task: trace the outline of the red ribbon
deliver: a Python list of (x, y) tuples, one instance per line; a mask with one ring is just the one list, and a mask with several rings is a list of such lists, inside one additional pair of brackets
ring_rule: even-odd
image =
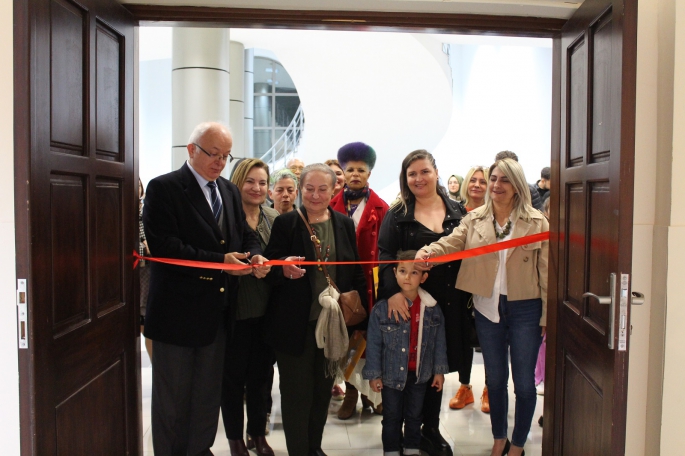
[[(539, 233), (505, 241), (466, 250), (424, 260), (412, 260), (416, 262), (445, 263), (474, 257), (507, 249), (521, 246), (537, 242), (545, 241), (549, 239), (549, 231)], [(256, 266), (247, 264), (233, 264), (209, 262), (141, 256), (134, 250), (133, 255), (136, 259), (133, 266), (135, 270), (140, 260), (151, 261), (166, 264), (189, 267), (209, 269), (230, 270), (241, 270), (250, 268)], [(298, 265), (298, 266), (309, 265), (319, 265), (318, 261), (304, 261), (268, 260), (264, 265), (275, 266)], [(395, 264), (408, 261), (389, 260), (381, 261), (327, 262), (326, 265), (383, 264)]]

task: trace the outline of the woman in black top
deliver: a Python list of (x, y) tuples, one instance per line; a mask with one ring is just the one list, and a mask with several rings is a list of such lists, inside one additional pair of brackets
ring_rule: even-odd
[[(448, 198), (444, 189), (438, 184), (438, 173), (433, 156), (425, 150), (418, 150), (411, 153), (404, 159), (400, 176), (400, 200), (390, 208), (381, 226), (378, 243), (380, 260), (394, 260), (399, 250), (416, 250), (452, 232), (466, 212), (461, 204)], [(422, 287), (436, 299), (445, 317), (447, 350), (450, 372), (459, 371), (461, 384), (469, 384), (473, 353), (468, 340), (470, 325), (467, 309), (469, 294), (454, 288), (461, 261), (456, 261), (434, 267)], [(431, 455), (452, 456), (452, 450), (439, 431), (439, 417), (442, 394), (429, 385), (424, 399), (421, 449)], [(409, 313), (393, 274), (393, 264), (380, 265), (378, 298), (389, 300), (389, 310), (395, 318), (409, 318)]]

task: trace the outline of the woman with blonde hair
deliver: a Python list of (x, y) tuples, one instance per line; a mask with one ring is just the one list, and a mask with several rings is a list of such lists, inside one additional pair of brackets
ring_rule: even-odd
[[(264, 318), (271, 289), (266, 282), (251, 275), (239, 276), (239, 283), (235, 306), (231, 308), (232, 332), (226, 343), (221, 408), (225, 430), (232, 456), (248, 456), (248, 449), (254, 448), (258, 456), (273, 456), (273, 451), (265, 439), (267, 416), (267, 400), (264, 390), (272, 374), (274, 359), (273, 351), (264, 341)], [(262, 250), (266, 249), (275, 217), (279, 215), (276, 210), (263, 206), (267, 194), (269, 179), (269, 166), (260, 159), (245, 159), (238, 164), (231, 179), (240, 192), (243, 210), (248, 224), (258, 237)], [(247, 446), (243, 438), (244, 406), (243, 396), (247, 413)]]
[[(530, 429), (537, 398), (534, 376), (538, 350), (546, 325), (548, 251), (550, 242), (546, 240), (463, 260), (456, 287), (473, 294), (477, 334), (481, 345), (487, 376), (491, 412), (490, 416), (494, 441), (490, 456), (506, 454), (517, 456), (524, 454), (523, 447)], [(488, 190), (485, 205), (469, 213), (449, 236), (445, 236), (418, 251), (415, 259), (420, 260), (548, 231), (550, 226), (542, 213), (532, 207), (528, 185), (522, 168), (516, 161), (507, 158), (496, 162), (490, 169)], [(509, 354), (516, 397), (514, 427), (511, 443), (507, 437)], [(416, 263), (420, 269), (430, 269), (427, 263)]]
[(464, 184), (461, 186), (460, 193), (462, 201), (468, 212), (481, 206), (485, 203), (485, 199), (488, 177), (488, 169), (481, 166), (471, 167), (464, 179)]

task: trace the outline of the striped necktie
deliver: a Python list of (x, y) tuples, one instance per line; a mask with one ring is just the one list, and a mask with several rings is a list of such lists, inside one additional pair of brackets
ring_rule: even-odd
[(222, 207), (222, 201), (217, 191), (217, 186), (216, 182), (209, 182), (206, 184), (210, 189), (210, 195), (212, 210), (214, 216), (218, 224), (220, 218)]

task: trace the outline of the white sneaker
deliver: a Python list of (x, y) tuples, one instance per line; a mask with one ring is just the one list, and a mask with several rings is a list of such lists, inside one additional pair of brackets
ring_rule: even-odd
[(536, 386), (537, 394), (540, 395), (544, 395), (544, 381), (542, 381)]

